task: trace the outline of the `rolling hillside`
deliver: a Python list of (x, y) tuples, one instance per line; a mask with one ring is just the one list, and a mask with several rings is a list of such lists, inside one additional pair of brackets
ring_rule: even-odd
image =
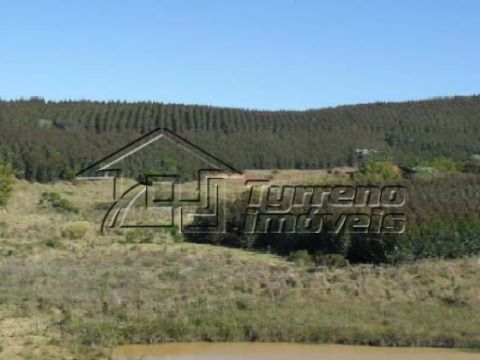
[(18, 177), (33, 180), (45, 181), (68, 175), (150, 130), (160, 127), (167, 127), (238, 168), (315, 169), (354, 164), (356, 148), (371, 148), (384, 151), (403, 165), (446, 156), (460, 161), (480, 151), (480, 96), (470, 96), (401, 103), (379, 103), (303, 111), (263, 111), (143, 102), (139, 103), (79, 101), (49, 102), (37, 98), (14, 101), (0, 101), (0, 161), (12, 163)]

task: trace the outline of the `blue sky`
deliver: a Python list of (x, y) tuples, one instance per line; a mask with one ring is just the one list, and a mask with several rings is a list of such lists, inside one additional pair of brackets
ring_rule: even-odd
[(2, 1), (0, 11), (0, 97), (6, 99), (39, 95), (49, 99), (144, 100), (267, 109), (300, 109), (379, 101), (393, 101), (480, 93), (480, 1), (452, 0), (311, 0), (170, 0), (20, 1)]

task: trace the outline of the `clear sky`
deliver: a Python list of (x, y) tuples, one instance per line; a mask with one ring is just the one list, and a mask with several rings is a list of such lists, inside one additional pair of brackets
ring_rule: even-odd
[(429, 98), (439, 96), (478, 94), (480, 90), (480, 1), (474, 0), (240, 0), (92, 0), (88, 1), (60, 0), (0, 0), (0, 97), (6, 99), (37, 95), (49, 99), (144, 100), (267, 109), (305, 109), (352, 103)]

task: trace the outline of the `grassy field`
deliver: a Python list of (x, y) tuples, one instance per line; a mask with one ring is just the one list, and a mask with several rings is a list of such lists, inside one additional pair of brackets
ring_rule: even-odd
[[(363, 344), (389, 346), (440, 346), (479, 349), (480, 345), (480, 259), (474, 258), (451, 261), (438, 260), (394, 267), (352, 266), (341, 268), (310, 267), (290, 262), (276, 256), (210, 246), (184, 243), (178, 238), (166, 233), (141, 234), (134, 232), (119, 232), (99, 237), (97, 228), (110, 194), (110, 183), (78, 183), (34, 184), (18, 181), (6, 209), (0, 211), (0, 359), (108, 359), (112, 348), (118, 344), (178, 341), (280, 341)], [(61, 211), (41, 201), (44, 192), (55, 192), (68, 201), (69, 211)]]

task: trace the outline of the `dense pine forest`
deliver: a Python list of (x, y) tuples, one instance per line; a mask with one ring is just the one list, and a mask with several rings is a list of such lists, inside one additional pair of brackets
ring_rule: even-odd
[(0, 162), (11, 163), (18, 177), (30, 180), (47, 181), (71, 174), (150, 130), (160, 127), (167, 127), (238, 168), (295, 168), (302, 169), (325, 168), (355, 164), (355, 149), (362, 148), (381, 150), (400, 164), (408, 165), (443, 157), (461, 161), (480, 152), (480, 96), (436, 99), (416, 102), (367, 104), (303, 111), (259, 111), (191, 105), (177, 105), (148, 102), (137, 103), (77, 101), (47, 102), (40, 98), (11, 101), (0, 101)]

